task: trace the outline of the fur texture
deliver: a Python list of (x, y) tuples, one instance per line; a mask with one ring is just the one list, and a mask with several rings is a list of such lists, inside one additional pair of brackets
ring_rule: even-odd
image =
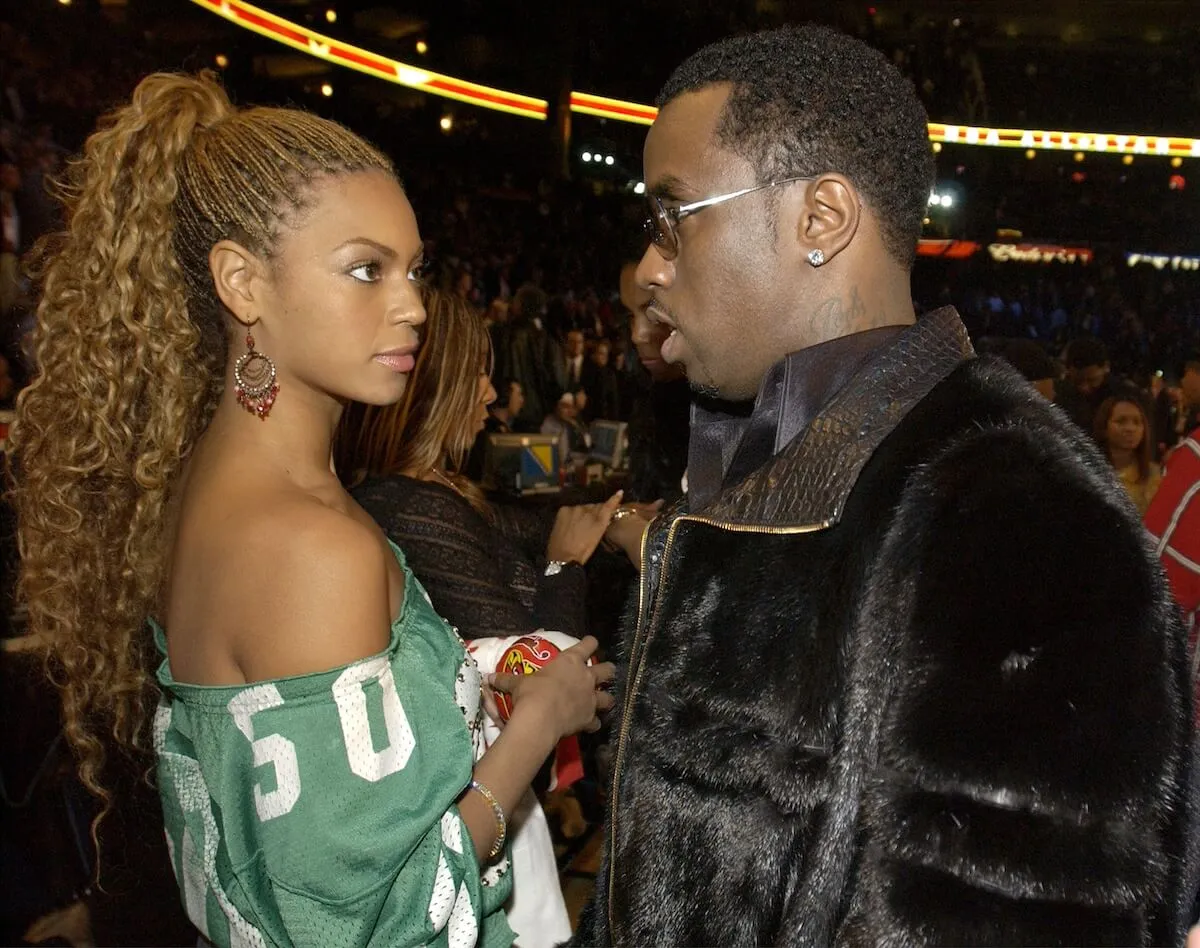
[(856, 478), (835, 523), (809, 532), (763, 533), (668, 515), (656, 525), (648, 547), (659, 582), (630, 643), (613, 790), (615, 804), (595, 900), (583, 917), (575, 943), (649, 945), (1178, 944), (1196, 878), (1183, 856), (1190, 826), (1191, 716), (1179, 619), (1136, 515), (1095, 446), (1003, 364), (980, 358), (957, 367), (892, 428)]

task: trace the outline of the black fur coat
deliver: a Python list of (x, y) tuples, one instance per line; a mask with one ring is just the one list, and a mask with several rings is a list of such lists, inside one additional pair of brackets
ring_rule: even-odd
[(1175, 609), (1136, 514), (1094, 445), (1002, 362), (974, 358), (957, 315), (943, 309), (891, 340), (790, 446), (702, 511), (675, 508), (652, 527), (636, 626), (627, 637), (603, 868), (574, 942), (584, 945), (1178, 944), (1195, 881), (1183, 852), (1190, 827), (1191, 720), (1184, 641)]

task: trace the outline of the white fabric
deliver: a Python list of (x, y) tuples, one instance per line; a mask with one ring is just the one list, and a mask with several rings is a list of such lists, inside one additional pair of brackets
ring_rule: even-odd
[(571, 935), (571, 926), (560, 884), (551, 835), (545, 814), (531, 789), (526, 794), (508, 821), (511, 843), (511, 870), (513, 874), (513, 891), (505, 907), (508, 921), (516, 935), (515, 948), (552, 948), (567, 941)]
[[(508, 819), (508, 837), (510, 841), (513, 891), (505, 907), (507, 919), (516, 936), (515, 948), (551, 948), (568, 940), (571, 935), (571, 926), (560, 884), (552, 840), (545, 815), (533, 792), (529, 789)], [(506, 650), (522, 636), (473, 640), (467, 644), (483, 674), (492, 673)], [(563, 633), (538, 630), (535, 634), (546, 637), (562, 650), (577, 643), (576, 639)], [(500, 728), (485, 714), (484, 738), (489, 746), (499, 736)]]

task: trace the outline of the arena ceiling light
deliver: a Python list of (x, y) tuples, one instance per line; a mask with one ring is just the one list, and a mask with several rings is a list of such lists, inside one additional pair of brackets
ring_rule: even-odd
[[(328, 37), (241, 0), (190, 0), (196, 4), (244, 28), (308, 54), (407, 87), (475, 105), (544, 121), (548, 114), (548, 101), (474, 83), (409, 65)], [(931, 123), (928, 132), (936, 147), (944, 144), (1080, 152), (1110, 153), (1128, 156), (1141, 155), (1175, 158), (1200, 158), (1200, 139), (1139, 134), (1012, 129)], [(649, 105), (572, 90), (569, 102), (571, 111), (607, 119), (649, 125), (653, 123), (658, 109)]]
[[(1049, 150), (1159, 156), (1178, 158), (1200, 158), (1200, 139), (1132, 134), (1008, 129), (929, 123), (929, 134), (938, 151), (943, 144), (1017, 148), (1028, 151)], [(658, 111), (654, 107), (572, 91), (570, 101), (571, 111), (609, 119), (651, 125)]]
[(548, 101), (470, 82), (409, 65), (340, 41), (288, 20), (241, 0), (190, 0), (199, 6), (225, 18), (234, 24), (313, 56), (403, 86), (482, 107), (545, 121), (548, 113)]
[(1105, 153), (1187, 158), (1200, 157), (1200, 139), (1147, 135), (1112, 133), (1006, 129), (931, 123), (929, 127), (931, 141), (953, 144), (1044, 150), (1069, 151), (1079, 153)]
[(608, 98), (591, 94), (572, 91), (570, 95), (570, 111), (604, 118), (647, 125), (652, 125), (658, 110), (652, 106)]
[[(1183, 159), (1200, 157), (1200, 139), (1146, 135), (991, 128), (930, 123), (928, 132), (937, 152), (944, 143), (977, 146), (1019, 148), (1029, 150), (1055, 150), (1135, 155), (1139, 154), (1165, 156)], [(651, 125), (658, 111), (651, 106), (572, 91), (569, 103), (572, 111), (604, 118)]]

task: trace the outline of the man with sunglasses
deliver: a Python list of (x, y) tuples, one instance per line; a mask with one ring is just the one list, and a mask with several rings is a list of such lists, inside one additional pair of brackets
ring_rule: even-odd
[(1191, 728), (1182, 632), (1133, 511), (1092, 443), (999, 359), (977, 358), (952, 307), (915, 317), (909, 277), (934, 171), (924, 112), (909, 83), (877, 52), (832, 30), (808, 26), (729, 39), (694, 54), (666, 83), (644, 153), (652, 241), (637, 270), (650, 317), (671, 330), (661, 356), (683, 366), (702, 403), (693, 411), (686, 495), (648, 530), (636, 623), (626, 634), (603, 866), (575, 941), (594, 945), (1179, 944), (1194, 876), (1185, 862)]

